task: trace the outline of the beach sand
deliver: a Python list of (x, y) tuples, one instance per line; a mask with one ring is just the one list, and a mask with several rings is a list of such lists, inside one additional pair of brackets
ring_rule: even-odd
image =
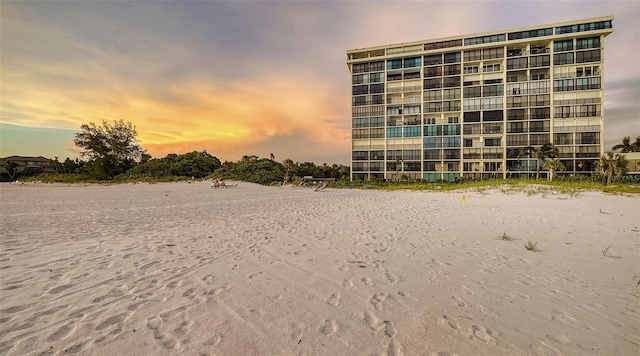
[[(640, 197), (581, 192), (577, 195), (505, 193), (499, 191), (450, 193), (327, 189), (319, 193), (310, 188), (266, 187), (242, 182), (235, 188), (210, 189), (210, 182), (106, 185), (0, 184), (0, 354), (5, 355), (560, 355), (639, 355), (640, 347)], [(537, 243), (538, 252), (527, 251), (525, 243)], [(498, 239), (506, 233), (512, 241)]]

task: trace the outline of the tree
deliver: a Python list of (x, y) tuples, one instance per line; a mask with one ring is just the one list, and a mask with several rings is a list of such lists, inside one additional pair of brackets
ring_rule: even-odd
[(286, 159), (283, 161), (284, 171), (285, 169), (284, 179), (284, 183), (288, 182), (290, 178), (290, 175), (292, 171), (295, 166), (295, 163), (290, 159)]
[(9, 175), (10, 180), (13, 180), (17, 171), (17, 169), (20, 165), (16, 162), (11, 161), (7, 161), (4, 165), (3, 167), (4, 169)]
[(607, 176), (607, 185), (611, 185), (611, 179), (613, 175), (622, 175), (626, 172), (627, 161), (624, 155), (611, 151), (607, 151), (604, 155), (600, 156), (598, 163), (599, 168), (601, 172)]
[(636, 152), (640, 152), (640, 136), (635, 139), (637, 140), (633, 143), (631, 143), (630, 136), (626, 136), (625, 138), (624, 136), (622, 143), (614, 145), (612, 148), (613, 151), (620, 150), (621, 153)]
[(536, 147), (530, 146), (524, 147), (518, 158), (521, 158), (525, 156), (529, 157), (534, 156), (536, 159), (536, 179), (539, 179), (540, 171), (541, 168), (544, 164), (546, 158), (556, 158), (559, 154), (558, 148), (551, 143), (546, 143), (540, 147)]
[(100, 179), (109, 179), (117, 175), (125, 172), (139, 162), (144, 158), (148, 158), (144, 149), (142, 149), (137, 138), (138, 134), (134, 125), (130, 122), (118, 121), (114, 120), (113, 125), (104, 121), (101, 127), (93, 123), (81, 125), (81, 132), (75, 134), (74, 143), (84, 150), (81, 155), (89, 160), (88, 165), (90, 173)]
[(561, 171), (565, 169), (564, 165), (560, 160), (556, 159), (552, 159), (548, 161), (543, 165), (543, 168), (549, 170), (549, 181), (553, 181), (556, 175), (556, 171)]

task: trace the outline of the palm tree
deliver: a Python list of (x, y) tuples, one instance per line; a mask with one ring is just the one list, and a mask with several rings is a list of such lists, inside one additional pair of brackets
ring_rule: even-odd
[(564, 165), (560, 160), (556, 159), (552, 159), (544, 163), (543, 168), (549, 170), (549, 181), (553, 181), (553, 180), (556, 175), (556, 171), (561, 171), (565, 169)]
[(534, 156), (536, 159), (536, 179), (539, 179), (540, 170), (543, 165), (546, 158), (556, 158), (559, 154), (558, 148), (551, 143), (546, 143), (540, 147), (536, 147), (530, 146), (524, 147), (522, 151), (518, 157), (519, 159), (525, 156), (529, 157)]
[(610, 151), (608, 151), (603, 155), (599, 158), (598, 165), (601, 172), (607, 176), (607, 185), (611, 185), (611, 179), (613, 175), (622, 175), (626, 172), (627, 161), (624, 155)]
[(632, 152), (640, 152), (640, 137), (636, 137), (636, 142), (632, 143), (629, 136), (625, 136), (621, 144), (617, 144), (612, 147), (612, 150), (616, 151), (617, 150), (622, 150), (619, 152), (623, 153)]

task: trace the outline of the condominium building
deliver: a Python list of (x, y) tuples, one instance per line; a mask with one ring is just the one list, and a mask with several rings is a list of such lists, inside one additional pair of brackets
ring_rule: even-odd
[(559, 149), (559, 159), (566, 168), (559, 174), (590, 174), (596, 171), (596, 161), (603, 150), (604, 134), (603, 86), (604, 70), (604, 38), (612, 32), (613, 16), (607, 16), (524, 28), (349, 50), (347, 63), (352, 76), (352, 140), (351, 179), (395, 179), (404, 178), (453, 181), (461, 177), (476, 178), (497, 177), (504, 178), (535, 174), (537, 169), (536, 158), (522, 155), (525, 147), (537, 148), (549, 142)]

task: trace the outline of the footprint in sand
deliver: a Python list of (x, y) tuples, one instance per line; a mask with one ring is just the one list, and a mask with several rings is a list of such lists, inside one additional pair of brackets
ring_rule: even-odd
[(471, 336), (476, 339), (483, 342), (493, 344), (497, 344), (497, 343), (492, 335), (493, 335), (492, 331), (485, 327), (480, 325), (472, 325), (471, 328)]
[(379, 331), (381, 328), (385, 326), (385, 324), (381, 322), (378, 318), (376, 314), (370, 311), (365, 311), (364, 314), (364, 320), (367, 325), (374, 331)]
[(391, 283), (395, 283), (398, 279), (398, 276), (392, 273), (388, 272), (386, 273), (385, 274), (385, 278), (391, 282)]
[(401, 344), (396, 341), (393, 338), (389, 344), (387, 351), (387, 356), (400, 356), (404, 355)]
[(366, 285), (372, 285), (374, 283), (372, 279), (369, 277), (366, 276), (362, 278), (362, 282)]
[(341, 298), (339, 293), (335, 293), (331, 295), (331, 296), (327, 301), (327, 303), (333, 306), (338, 306), (340, 303), (340, 298)]
[(338, 327), (336, 322), (333, 320), (329, 319), (325, 319), (322, 324), (319, 330), (323, 335), (330, 335), (336, 332)]
[(394, 337), (397, 333), (397, 329), (396, 329), (391, 321), (384, 321), (385, 327), (385, 336), (392, 337)]
[(439, 325), (444, 327), (447, 328), (447, 327), (453, 329), (460, 329), (459, 323), (458, 322), (455, 318), (451, 318), (444, 314), (442, 320), (441, 318), (438, 322)]
[(342, 284), (344, 288), (349, 288), (353, 286), (353, 282), (351, 280), (347, 279), (345, 279)]

